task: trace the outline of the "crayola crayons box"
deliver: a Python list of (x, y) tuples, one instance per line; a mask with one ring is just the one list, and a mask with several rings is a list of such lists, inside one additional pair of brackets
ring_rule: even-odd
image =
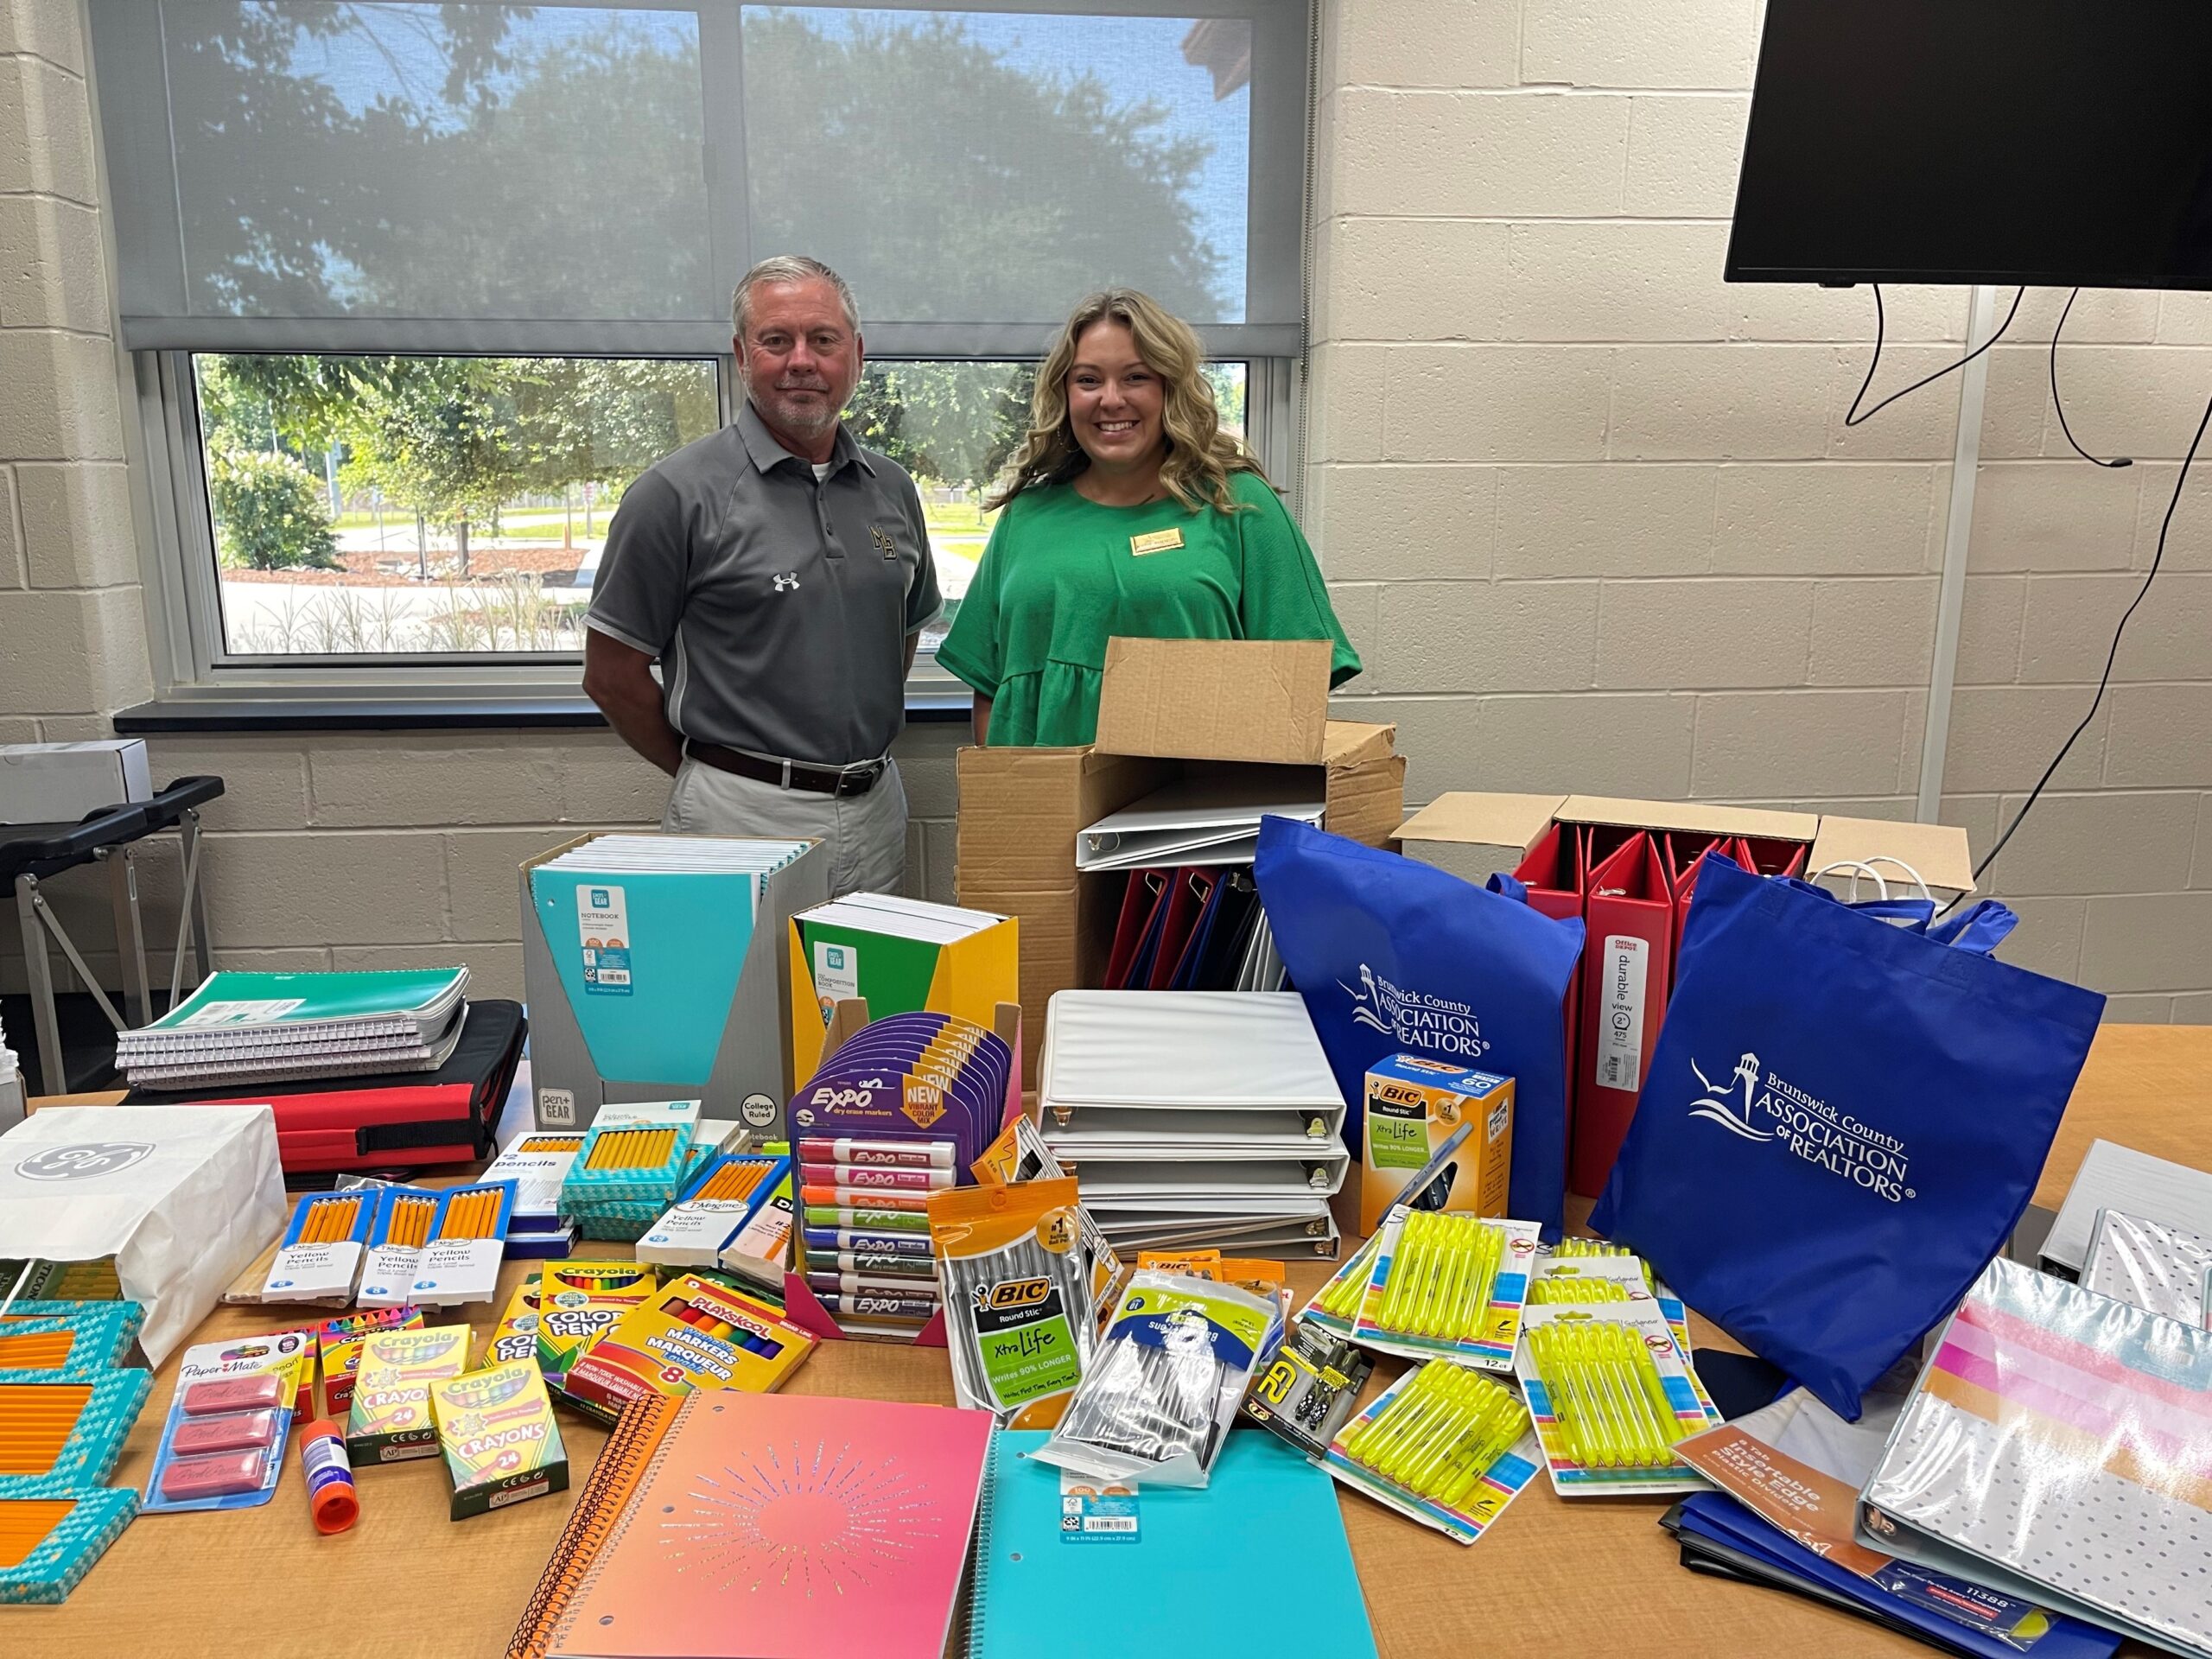
[[(1401, 1052), (1377, 1062), (1366, 1073), (1360, 1212), (1360, 1230), (1371, 1236), (1395, 1204), (1407, 1201), (1422, 1209), (1452, 1211), (1492, 1217), (1506, 1215), (1514, 1094), (1514, 1079)], [(1456, 1147), (1418, 1197), (1404, 1191), (1412, 1179), (1441, 1154), (1456, 1138)]]
[(537, 1363), (551, 1388), (560, 1389), (569, 1370), (583, 1351), (628, 1313), (652, 1296), (659, 1281), (652, 1267), (632, 1261), (575, 1261), (548, 1262), (540, 1268), (536, 1351)]
[(471, 1338), (470, 1326), (459, 1325), (372, 1332), (364, 1341), (345, 1435), (349, 1460), (357, 1471), (365, 1464), (389, 1463), (434, 1456), (439, 1446), (430, 1398), (431, 1384), (461, 1375), (466, 1369)]
[(675, 1277), (651, 1301), (629, 1312), (577, 1360), (564, 1382), (563, 1395), (594, 1419), (612, 1423), (626, 1403), (653, 1393), (678, 1397), (696, 1389), (728, 1389), (765, 1393), (778, 1389), (810, 1353), (815, 1338), (754, 1297), (696, 1274)]
[(568, 1488), (568, 1461), (543, 1379), (533, 1363), (524, 1360), (503, 1363), (431, 1383), (430, 1393), (439, 1441), (454, 1486), (448, 1517), (456, 1521)]
[(382, 1308), (342, 1315), (326, 1321), (315, 1332), (321, 1367), (323, 1414), (334, 1421), (341, 1420), (350, 1409), (362, 1347), (367, 1337), (378, 1331), (419, 1328), (425, 1323), (420, 1311), (410, 1308)]

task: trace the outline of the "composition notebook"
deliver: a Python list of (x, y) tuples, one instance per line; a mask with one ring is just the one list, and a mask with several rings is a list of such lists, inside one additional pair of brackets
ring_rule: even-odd
[(1253, 1651), (1280, 1615), (1275, 1586), (1295, 1584), (1295, 1649), (1329, 1659), (1372, 1659), (1376, 1652), (1332, 1479), (1273, 1434), (1250, 1428), (1232, 1430), (1205, 1489), (1141, 1491), (1132, 1498), (1084, 1499), (1079, 1479), (1064, 1495), (1062, 1471), (1032, 1455), (1051, 1436), (1045, 1431), (1003, 1431), (995, 1435), (976, 1543), (966, 1659), (1125, 1659), (1133, 1653), (1227, 1654)]
[(969, 1544), (990, 1435), (989, 1413), (909, 1404), (713, 1390), (644, 1402), (626, 1411), (576, 1504), (508, 1653), (524, 1659), (938, 1659), (945, 1643)]

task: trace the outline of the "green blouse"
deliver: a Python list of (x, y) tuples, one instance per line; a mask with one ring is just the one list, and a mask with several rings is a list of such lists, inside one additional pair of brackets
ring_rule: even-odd
[[(1226, 514), (1209, 505), (1194, 513), (1170, 499), (1131, 508), (1090, 503), (1069, 483), (1034, 488), (1015, 498), (1001, 512), (952, 626), (936, 655), (939, 664), (994, 702), (987, 738), (994, 747), (1089, 745), (1095, 736), (1106, 646), (1110, 637), (1333, 640), (1332, 686), (1357, 675), (1361, 664), (1333, 612), (1312, 550), (1272, 488), (1255, 473), (1231, 474), (1230, 495), (1248, 510)], [(1138, 553), (1137, 545), (1173, 539), (1156, 532), (1179, 532), (1181, 544)]]

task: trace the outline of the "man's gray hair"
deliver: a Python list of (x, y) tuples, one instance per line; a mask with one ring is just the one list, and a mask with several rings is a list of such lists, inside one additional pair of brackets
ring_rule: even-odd
[(761, 284), (788, 284), (821, 279), (830, 284), (839, 297), (849, 328), (856, 334), (861, 331), (856, 303), (851, 287), (836, 271), (817, 259), (798, 255), (777, 255), (763, 259), (753, 266), (738, 283), (732, 296), (733, 334), (741, 340), (746, 338), (751, 292)]

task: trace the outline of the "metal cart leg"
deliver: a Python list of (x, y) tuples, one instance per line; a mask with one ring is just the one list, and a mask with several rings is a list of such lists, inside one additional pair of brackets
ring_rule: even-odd
[(173, 956), (168, 1007), (175, 1008), (183, 992), (185, 946), (189, 940), (194, 950), (199, 972), (194, 986), (204, 982), (213, 971), (204, 893), (199, 880), (199, 856), (201, 830), (200, 815), (196, 807), (184, 810), (177, 824), (183, 872), (177, 944)]
[(49, 1093), (67, 1093), (69, 1084), (64, 1067), (53, 982), (44, 927), (40, 915), (36, 879), (29, 874), (18, 875), (16, 884), (20, 931), (25, 957), (33, 1013), (33, 1023), (45, 1090)]
[(149, 1024), (151, 995), (138, 889), (135, 846), (128, 845), (100, 849), (99, 855), (107, 865), (125, 1006), (133, 1027)]

